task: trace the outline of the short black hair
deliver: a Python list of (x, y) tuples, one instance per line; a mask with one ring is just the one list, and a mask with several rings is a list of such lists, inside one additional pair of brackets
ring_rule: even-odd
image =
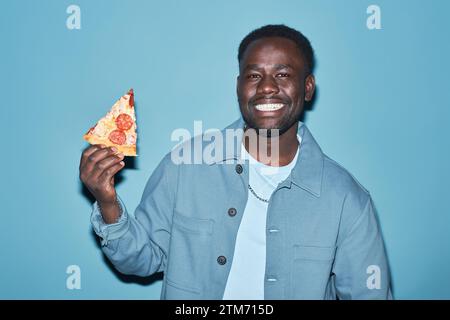
[(302, 57), (306, 63), (308, 73), (312, 73), (313, 71), (315, 61), (314, 60), (314, 52), (309, 40), (299, 31), (282, 24), (277, 25), (266, 25), (254, 30), (247, 35), (241, 42), (239, 46), (238, 55), (238, 62), (240, 63), (247, 48), (252, 41), (258, 40), (262, 38), (273, 37), (280, 37), (288, 39), (294, 42), (301, 52), (302, 53)]

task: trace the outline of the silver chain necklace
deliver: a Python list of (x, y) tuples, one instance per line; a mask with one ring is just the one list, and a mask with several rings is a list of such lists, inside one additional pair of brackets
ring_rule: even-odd
[(261, 201), (267, 203), (269, 203), (269, 200), (261, 197), (256, 194), (256, 193), (250, 185), (249, 183), (248, 186), (249, 189), (256, 198)]

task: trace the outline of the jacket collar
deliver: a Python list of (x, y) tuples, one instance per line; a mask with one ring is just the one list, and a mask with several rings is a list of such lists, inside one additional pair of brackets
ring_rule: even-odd
[[(292, 183), (318, 197), (320, 197), (322, 182), (324, 159), (324, 155), (320, 147), (305, 124), (299, 121), (298, 135), (302, 138), (300, 148), (298, 159), (287, 181)], [(241, 151), (244, 123), (243, 117), (241, 117), (221, 131), (226, 140), (231, 136), (227, 136), (226, 131), (228, 129), (234, 129), (235, 134), (232, 152), (223, 152), (223, 162), (230, 160), (235, 160), (240, 161), (241, 157)], [(224, 146), (228, 144), (225, 142)]]

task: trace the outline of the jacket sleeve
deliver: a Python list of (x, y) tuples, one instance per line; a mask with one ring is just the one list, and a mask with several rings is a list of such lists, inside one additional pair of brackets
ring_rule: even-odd
[(350, 200), (351, 196), (349, 196), (343, 210), (347, 211), (347, 217), (352, 217), (347, 227), (344, 227), (345, 235), (338, 242), (336, 254), (333, 269), (337, 297), (342, 300), (351, 299), (392, 299), (389, 270), (382, 237), (378, 223), (375, 215), (371, 197), (367, 193), (365, 201), (360, 201)]
[(164, 157), (150, 177), (145, 188), (140, 202), (134, 213), (134, 217), (128, 214), (126, 207), (119, 197), (119, 202), (122, 208), (122, 216), (116, 224), (104, 225), (95, 203), (91, 217), (91, 221), (95, 232), (102, 240), (102, 250), (115, 267), (122, 273), (143, 276), (147, 276), (165, 269), (171, 229), (171, 224), (176, 195), (178, 168), (171, 160), (170, 153)]

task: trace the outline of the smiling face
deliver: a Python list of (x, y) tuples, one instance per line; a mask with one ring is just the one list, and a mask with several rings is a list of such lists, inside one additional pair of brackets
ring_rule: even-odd
[(288, 39), (279, 37), (269, 37), (253, 41), (247, 48), (240, 62), (240, 73), (237, 80), (237, 94), (241, 113), (248, 127), (256, 129), (278, 129), (280, 135), (298, 123), (301, 114), (304, 106), (304, 101), (310, 101), (314, 93), (315, 83), (313, 75), (308, 75), (308, 69), (299, 49), (294, 42)]

